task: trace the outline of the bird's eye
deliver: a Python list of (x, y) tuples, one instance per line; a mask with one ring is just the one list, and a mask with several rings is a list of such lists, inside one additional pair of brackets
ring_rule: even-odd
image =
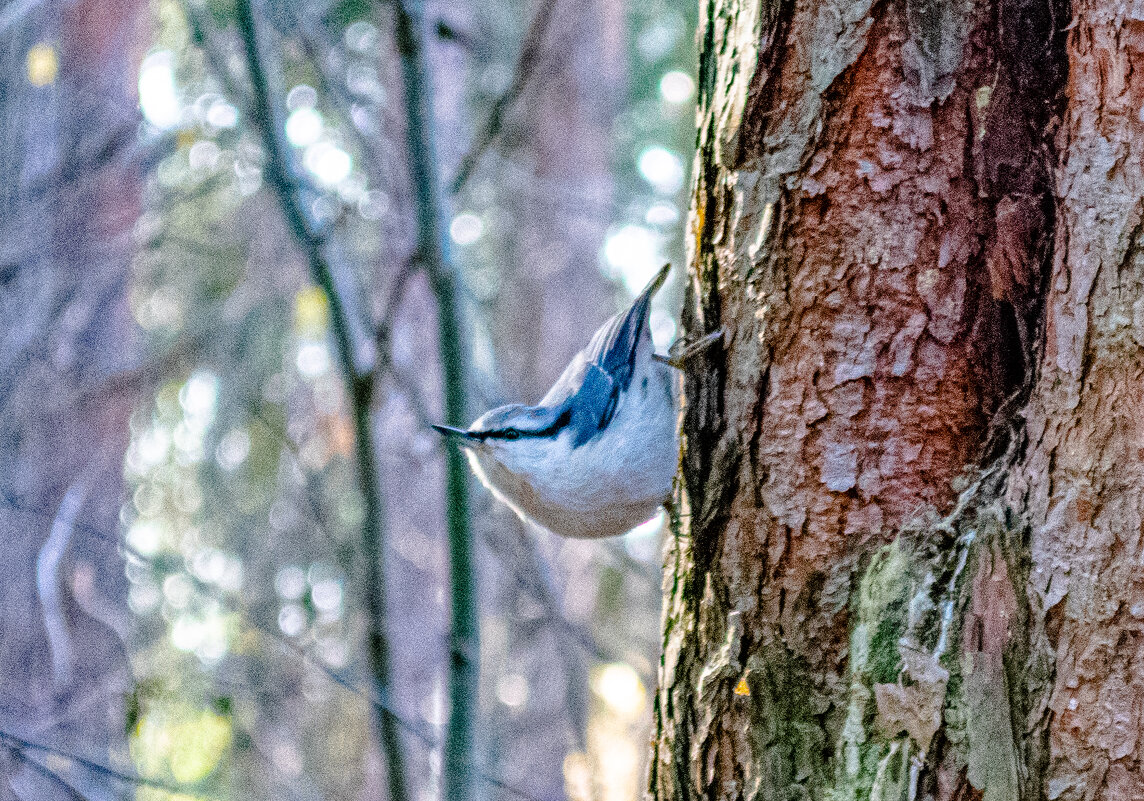
[(519, 431), (515, 429), (505, 429), (501, 437), (506, 440), (514, 440), (518, 439), (521, 435)]

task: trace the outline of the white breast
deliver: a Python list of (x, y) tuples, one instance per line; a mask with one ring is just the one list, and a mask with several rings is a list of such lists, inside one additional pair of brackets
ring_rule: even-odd
[(500, 454), (506, 462), (494, 457), (496, 450), (477, 450), (471, 454), (475, 474), (501, 499), (523, 516), (565, 537), (596, 538), (623, 534), (653, 516), (660, 505), (669, 498), (677, 466), (679, 449), (672, 370), (657, 362), (646, 360), (646, 367), (635, 375), (606, 430), (579, 447), (572, 447), (572, 432), (566, 432), (554, 440), (537, 440), (521, 448), (510, 442)]

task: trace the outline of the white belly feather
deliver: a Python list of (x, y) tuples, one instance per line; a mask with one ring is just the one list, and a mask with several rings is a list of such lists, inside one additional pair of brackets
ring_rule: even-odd
[(670, 496), (679, 450), (671, 369), (649, 359), (644, 370), (635, 375), (605, 430), (579, 447), (572, 447), (572, 432), (565, 432), (554, 439), (539, 441), (536, 446), (505, 457), (508, 465), (479, 448), (469, 453), (475, 474), (493, 493), (523, 516), (564, 537), (591, 538), (620, 535), (649, 519)]

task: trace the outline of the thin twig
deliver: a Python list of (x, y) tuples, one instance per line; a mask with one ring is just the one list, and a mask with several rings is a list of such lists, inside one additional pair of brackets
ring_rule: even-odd
[(451, 194), (456, 195), (464, 188), (485, 152), (498, 138), (503, 128), (506, 112), (519, 97), (528, 85), (541, 56), (541, 48), (546, 38), (557, 4), (556, 0), (546, 0), (540, 3), (524, 39), (514, 72), (512, 82), (506, 91), (494, 102), (485, 125), (481, 129), (469, 151), (462, 160), (457, 173), (450, 186)]
[[(516, 555), (491, 538), (485, 538), (491, 550), (524, 593), (544, 609), (546, 618), (555, 630), (562, 631), (591, 657), (602, 662), (615, 661), (616, 657), (605, 649), (582, 627), (562, 615), (552, 589), (545, 584), (542, 576), (529, 576), (518, 564)], [(118, 535), (77, 520), (73, 525), (79, 533), (95, 537), (103, 541), (115, 543), (125, 554), (144, 566), (155, 567), (154, 560), (124, 541)], [(11, 494), (0, 490), (0, 504), (23, 514), (50, 520), (54, 516), (51, 510), (26, 504)], [(228, 600), (219, 594), (218, 587), (197, 577), (194, 573), (187, 571), (186, 575), (198, 591), (219, 602)], [(323, 522), (316, 514), (311, 520), (332, 545), (341, 545), (328, 531), (320, 529)], [(408, 722), (399, 720), (402, 729), (411, 726)]]
[(428, 411), (429, 407), (422, 396), (415, 377), (399, 366), (393, 356), (392, 346), (392, 335), (395, 319), (404, 301), (410, 281), (418, 274), (420, 267), (417, 258), (409, 258), (404, 264), (394, 279), (383, 308), (382, 314), (376, 327), (375, 340), (376, 351), (379, 359), (378, 370), (389, 376), (396, 386), (399, 392), (407, 398), (412, 407), (421, 428), (427, 430), (433, 421)]
[(182, 5), (190, 30), (192, 42), (204, 55), (212, 73), (220, 83), (224, 92), (231, 100), (245, 117), (249, 117), (250, 109), (252, 102), (245, 90), (239, 87), (238, 81), (232, 72), (225, 57), (213, 44), (208, 32), (209, 26), (206, 10), (193, 0), (185, 0)]
[(169, 793), (190, 795), (194, 797), (206, 799), (219, 799), (218, 796), (201, 793), (186, 785), (170, 783), (120, 771), (90, 759), (43, 744), (30, 741), (4, 730), (0, 729), (0, 740), (11, 750), (19, 754), (30, 763), (36, 765), (41, 764), (27, 756), (26, 751), (38, 751), (65, 759), (103, 776), (135, 786), (159, 790)]
[(73, 482), (66, 491), (50, 528), (49, 534), (38, 553), (36, 563), (36, 584), (52, 666), (54, 680), (57, 687), (64, 687), (71, 683), (73, 672), (73, 653), (72, 642), (60, 589), (60, 566), (75, 531), (76, 518), (87, 497), (87, 483), (81, 478)]
[[(557, 592), (549, 578), (542, 573), (541, 566), (542, 557), (531, 547), (527, 565), (521, 565), (520, 554), (515, 553), (500, 540), (500, 531), (486, 531), (485, 540), (486, 544), (518, 587), (528, 597), (540, 605), (544, 617), (561, 641), (570, 640), (580, 646), (586, 653), (599, 662), (615, 661), (615, 656), (606, 652), (589, 631), (560, 614)], [(518, 541), (524, 547), (532, 546), (533, 542), (526, 537), (520, 537)]]
[(394, 279), (383, 308), (383, 312), (378, 324), (375, 339), (379, 351), (387, 349), (390, 344), (395, 319), (404, 299), (409, 282), (418, 270), (419, 266), (416, 259), (411, 258), (406, 261)]
[[(301, 646), (278, 632), (264, 627), (250, 617), (244, 609), (236, 608), (236, 612), (249, 631), (265, 637), (314, 667), (331, 682), (362, 698), (374, 709), (395, 720), (396, 724), (430, 750), (439, 747), (440, 741), (423, 726), (400, 715), (389, 700), (384, 700), (375, 693), (359, 685), (315, 659)], [(78, 522), (74, 525), (78, 531), (112, 541), (117, 541), (125, 553), (144, 565), (153, 565), (151, 559), (111, 534), (91, 525)], [(493, 776), (483, 769), (477, 768), (474, 775), (491, 785), (530, 801), (540, 801), (540, 799)], [(19, 503), (13, 496), (0, 492), (0, 502), (26, 514), (51, 517), (53, 513)], [(188, 578), (197, 590), (216, 600), (223, 601), (219, 596), (217, 587), (200, 579), (192, 573), (186, 573)], [(535, 600), (543, 604), (545, 600), (535, 593), (535, 587), (518, 574), (517, 578)], [(555, 614), (553, 624), (573, 629), (575, 625)], [(601, 658), (598, 650), (593, 650), (588, 641), (574, 639), (597, 658)], [(47, 746), (41, 746), (46, 750), (52, 750)], [(188, 790), (177, 790), (184, 793)]]
[(90, 797), (82, 793), (76, 788), (59, 773), (51, 769), (33, 758), (17, 746), (0, 741), (1, 745), (17, 759), (35, 771), (64, 788), (65, 792), (70, 796), (74, 796), (86, 801), (93, 801)]

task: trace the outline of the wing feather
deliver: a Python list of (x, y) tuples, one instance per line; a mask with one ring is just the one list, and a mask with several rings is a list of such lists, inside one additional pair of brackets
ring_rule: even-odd
[(575, 432), (574, 446), (579, 446), (593, 437), (609, 423), (617, 405), (620, 393), (628, 388), (632, 379), (638, 349), (645, 336), (649, 339), (648, 318), (652, 298), (666, 280), (671, 265), (665, 265), (627, 309), (611, 318), (597, 330), (586, 348), (578, 354), (543, 400), (542, 405), (551, 408), (571, 411), (571, 423)]

